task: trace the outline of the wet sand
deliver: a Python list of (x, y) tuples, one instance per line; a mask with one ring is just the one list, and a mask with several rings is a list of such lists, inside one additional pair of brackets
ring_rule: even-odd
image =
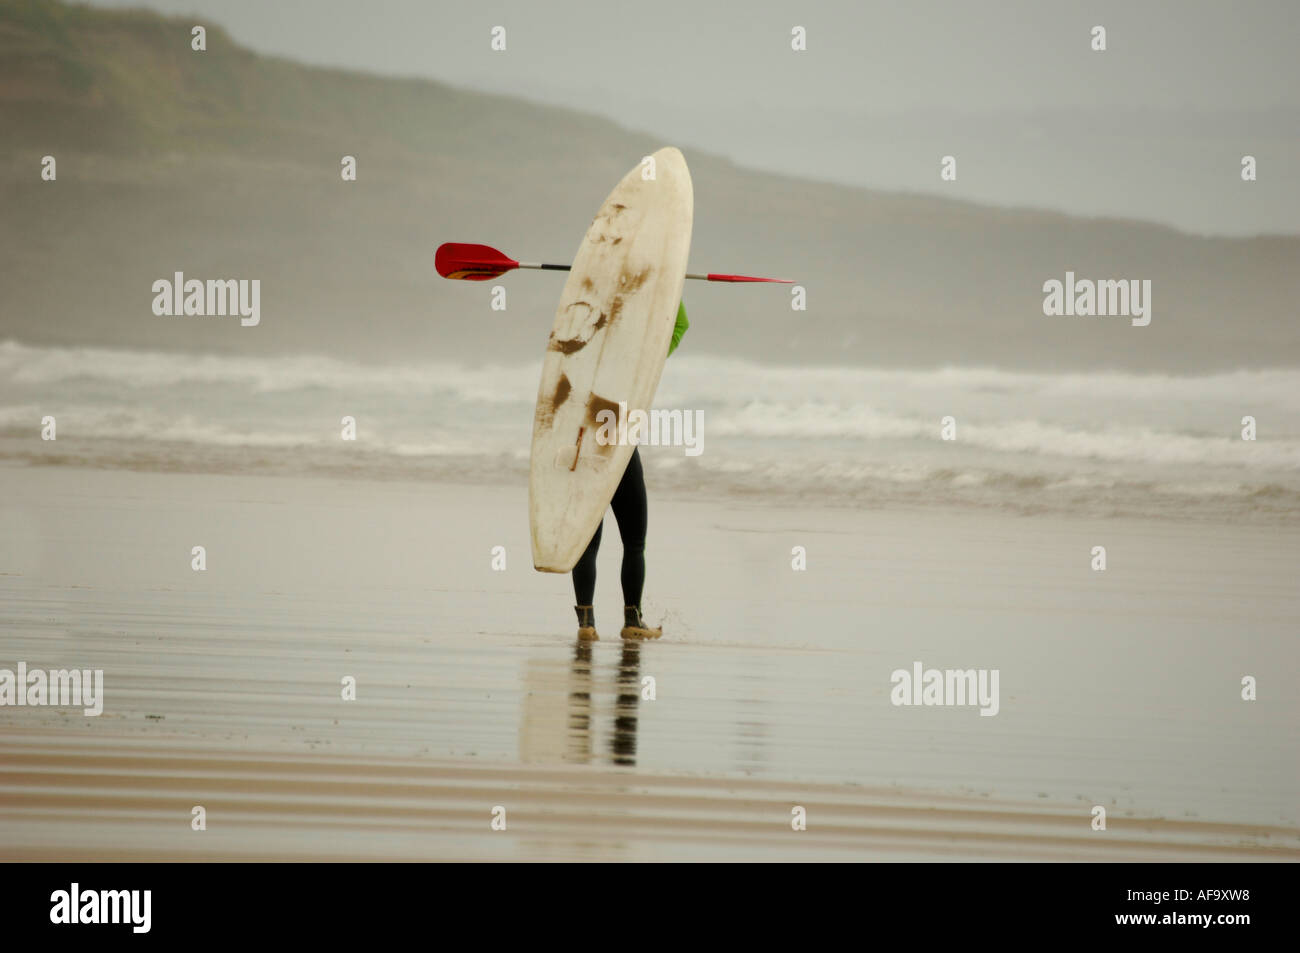
[[(414, 758), (388, 759), (312, 754), (251, 755), (242, 750), (201, 750), (164, 741), (128, 745), (36, 736), (3, 743), (3, 856), (9, 860), (350, 860), (965, 860), (1295, 860), (1300, 855), (1294, 828), (1129, 818), (1113, 822), (1105, 833), (1091, 831), (1076, 808), (841, 785), (627, 773), (613, 770), (515, 765), (492, 766)], [(207, 831), (189, 829), (194, 803), (207, 809)], [(791, 826), (793, 804), (806, 810), (808, 829), (796, 832)], [(505, 830), (492, 831), (488, 822), (497, 806), (505, 808)]]
[[(103, 668), (106, 711), (97, 719), (59, 708), (0, 708), (0, 859), (871, 859), (1300, 860), (1300, 704), (1290, 685), (1298, 666), (1294, 528), (1016, 516), (951, 508), (881, 511), (764, 505), (758, 500), (652, 499), (646, 615), (665, 624), (665, 640), (631, 648), (618, 642), (617, 534), (602, 551), (595, 646), (575, 644), (568, 577), (534, 573), (529, 558), (524, 488), (10, 467), (0, 469), (0, 666)], [(890, 673), (918, 661), (939, 668), (998, 668), (1001, 710), (892, 706)], [(1240, 700), (1240, 678), (1259, 678), (1259, 701)], [(1091, 546), (1108, 547), (1107, 572), (1090, 571)], [(207, 572), (190, 570), (192, 546), (207, 547)], [(807, 547), (807, 571), (791, 570), (791, 547)], [(207, 808), (207, 831), (190, 830), (193, 806)], [(1091, 830), (1093, 805), (1107, 808), (1107, 831)], [(807, 809), (807, 831), (791, 830), (793, 806)], [(356, 677), (356, 701), (339, 697), (343, 677)], [(505, 546), (507, 569), (492, 570), (493, 546)], [(496, 806), (506, 808), (506, 830), (490, 828)]]

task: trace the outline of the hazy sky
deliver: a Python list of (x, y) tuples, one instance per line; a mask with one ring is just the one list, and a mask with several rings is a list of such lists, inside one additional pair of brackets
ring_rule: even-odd
[[(100, 6), (144, 6), (217, 22), (250, 49), (319, 64), (422, 77), (594, 111), (683, 146), (705, 148), (746, 165), (872, 187), (937, 192), (984, 201), (1145, 218), (1200, 232), (1300, 231), (1300, 4), (1297, 0), (1144, 0), (1140, 2), (1019, 2), (810, 0), (804, 2), (668, 0), (629, 4), (574, 0), (187, 0), (94, 0)], [(1242, 154), (1257, 155), (1261, 180), (1243, 188), (1238, 172)], [(937, 164), (944, 153), (958, 156), (958, 182), (940, 183)], [(1089, 30), (1098, 23), (1107, 28), (1108, 52), (1091, 52)], [(490, 51), (490, 29), (499, 23), (507, 29), (507, 52)], [(807, 52), (789, 49), (793, 25), (807, 28)]]

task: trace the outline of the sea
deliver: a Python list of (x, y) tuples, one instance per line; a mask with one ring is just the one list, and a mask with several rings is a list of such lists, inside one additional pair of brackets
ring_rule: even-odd
[[(651, 494), (709, 495), (851, 507), (952, 505), (1014, 512), (1272, 521), (1300, 520), (1300, 369), (1279, 368), (1184, 376), (1112, 372), (1028, 372), (987, 367), (892, 368), (769, 364), (679, 352), (666, 365), (653, 407), (700, 422), (692, 446), (661, 443), (640, 448)], [(313, 355), (248, 357), (82, 347), (48, 347), (0, 341), (0, 463), (186, 472), (269, 473), (386, 480), (526, 483), (540, 362), (509, 364), (422, 361), (376, 364)], [(355, 439), (345, 439), (345, 417), (354, 421)]]

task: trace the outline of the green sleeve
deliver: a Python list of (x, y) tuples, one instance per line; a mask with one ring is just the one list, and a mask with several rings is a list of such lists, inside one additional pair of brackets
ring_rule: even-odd
[(668, 353), (669, 357), (677, 347), (689, 327), (689, 323), (683, 303), (679, 303), (679, 308)]

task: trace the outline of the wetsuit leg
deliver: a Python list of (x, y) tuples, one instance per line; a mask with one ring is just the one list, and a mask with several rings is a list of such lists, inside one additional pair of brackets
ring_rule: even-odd
[(603, 526), (603, 520), (598, 526), (584, 553), (572, 570), (572, 577), (575, 594), (576, 606), (589, 606), (593, 605), (597, 573), (597, 557)]
[(623, 556), (621, 572), (621, 582), (626, 606), (640, 606), (645, 576), (644, 552), (648, 519), (648, 505), (642, 465), (638, 448), (633, 454), (611, 502), (623, 545)]

